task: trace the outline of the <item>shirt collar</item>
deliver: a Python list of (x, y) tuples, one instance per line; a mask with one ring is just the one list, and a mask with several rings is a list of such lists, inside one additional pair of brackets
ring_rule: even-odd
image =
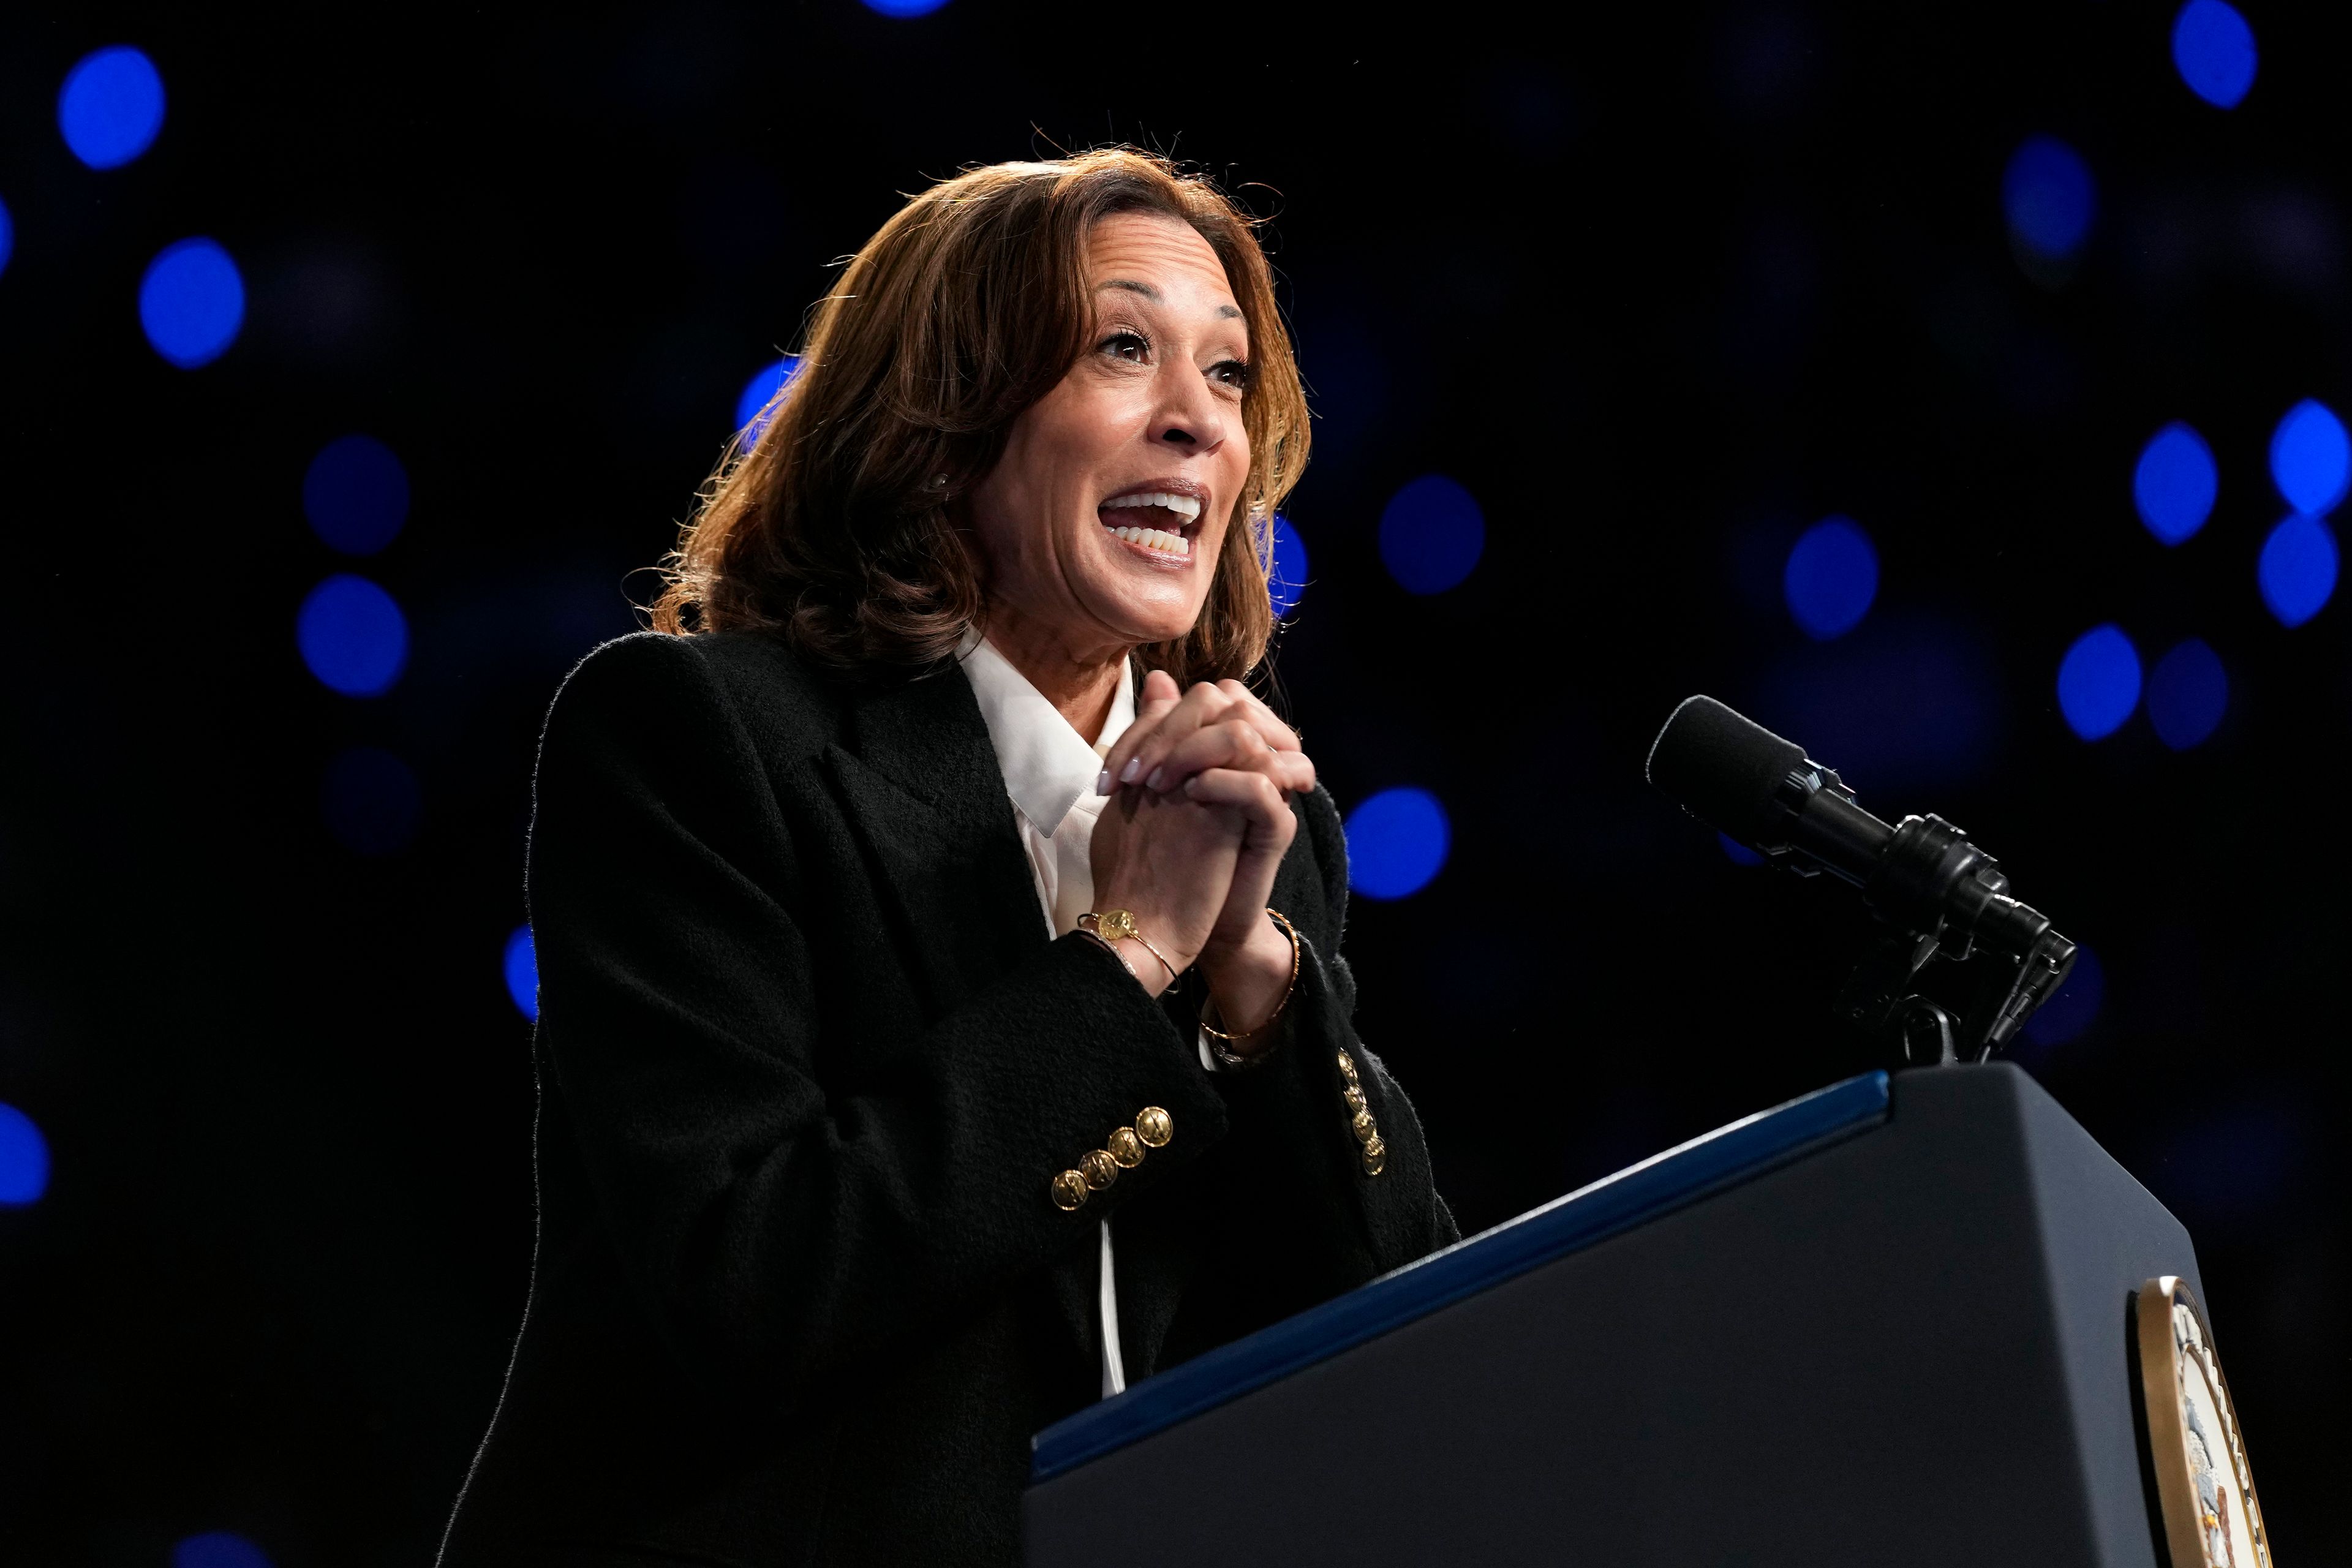
[(1050, 838), (1074, 806), (1100, 800), (1094, 788), (1104, 755), (1135, 719), (1132, 667), (1123, 667), (1109, 714), (1096, 742), (1090, 746), (1059, 712), (1001, 652), (976, 633), (968, 633), (959, 652), (960, 664), (971, 684), (988, 731), (1008, 795), (1031, 825)]

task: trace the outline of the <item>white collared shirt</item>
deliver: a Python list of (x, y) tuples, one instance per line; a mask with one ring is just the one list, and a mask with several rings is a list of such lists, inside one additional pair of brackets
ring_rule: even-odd
[[(1057, 938), (1076, 929), (1078, 917), (1093, 909), (1090, 837), (1108, 798), (1094, 792), (1104, 757), (1136, 717), (1132, 668), (1125, 668), (1102, 731), (1091, 745), (1004, 656), (977, 635), (968, 635), (958, 656), (985, 721), (1016, 816), (1048, 929)], [(1100, 1224), (1099, 1315), (1104, 1398), (1125, 1389), (1110, 1226), (1107, 1219)], [(1202, 1042), (1203, 1067), (1214, 1066)]]

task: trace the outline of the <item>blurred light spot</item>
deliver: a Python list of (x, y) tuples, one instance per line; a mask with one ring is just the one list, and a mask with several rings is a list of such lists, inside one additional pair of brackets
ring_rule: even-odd
[(341, 574), (325, 578), (306, 598), (298, 615), (297, 641), (307, 667), (325, 686), (350, 697), (373, 697), (386, 691), (397, 681), (406, 661), (409, 637), (404, 617), (393, 596), (367, 578)]
[(0, 273), (4, 273), (13, 251), (13, 221), (5, 202), (0, 202)]
[(516, 1006), (527, 1019), (536, 1022), (539, 1016), (538, 982), (534, 942), (530, 926), (526, 924), (516, 929), (508, 938), (503, 952), (503, 973), (509, 994)]
[(2289, 410), (2275, 429), (2270, 447), (2270, 468), (2278, 490), (2294, 510), (2313, 516), (2323, 516), (2337, 504), (2352, 479), (2352, 441), (2337, 416), (2323, 404), (2306, 399)]
[(2095, 189), (2090, 169), (2077, 153), (2064, 142), (2044, 134), (2025, 138), (2010, 159), (2000, 184), (2003, 206), (2012, 236), (2027, 249), (2046, 258), (2066, 258), (2082, 249), (2095, 215)]
[(1441, 803), (1430, 792), (1411, 786), (1381, 791), (1359, 804), (1344, 822), (1352, 889), (1374, 900), (1398, 900), (1425, 888), (1444, 866), (1450, 847), (1450, 823)]
[(415, 836), (422, 813), (421, 791), (414, 771), (396, 755), (378, 748), (359, 745), (341, 752), (329, 763), (322, 784), (322, 813), (331, 833), (348, 848), (366, 856), (389, 855), (405, 847)]
[(2228, 677), (2219, 656), (2201, 639), (2190, 638), (2178, 645), (2158, 661), (2148, 678), (2146, 698), (2149, 721), (2162, 742), (2175, 751), (2195, 747), (2211, 735), (2226, 712), (2229, 691)]
[(1273, 522), (1272, 566), (1268, 582), (1270, 603), (1277, 619), (1286, 616), (1297, 605), (1307, 581), (1309, 557), (1302, 540), (1286, 519), (1277, 513)]
[(948, 0), (863, 0), (868, 8), (883, 16), (898, 18), (919, 17), (929, 15), (943, 7)]
[(1835, 639), (1859, 624), (1874, 602), (1879, 577), (1878, 560), (1868, 536), (1856, 523), (1844, 516), (1832, 516), (1806, 530), (1790, 551), (1782, 575), (1782, 592), (1790, 614), (1801, 629), (1817, 640)]
[(2246, 97), (2255, 78), (2258, 61), (2257, 47), (2252, 29), (2239, 11), (2223, 0), (2189, 0), (2177, 16), (2171, 39), (2173, 58), (2184, 83), (2201, 100), (2225, 110), (2233, 108)]
[(1808, 643), (1776, 663), (1759, 684), (1756, 716), (1769, 727), (1803, 743), (1811, 755), (1835, 767), (1867, 800), (1882, 792), (1945, 787), (1969, 783), (1997, 758), (2004, 710), (2000, 676), (1978, 628), (1919, 616), (1882, 614), (1834, 643)]
[(134, 47), (118, 45), (88, 54), (69, 70), (60, 91), (58, 106), (58, 125), (68, 147), (89, 168), (115, 168), (137, 158), (152, 145), (164, 119), (165, 97), (160, 75), (148, 57)]
[(1717, 840), (1724, 854), (1737, 865), (1751, 868), (1764, 866), (1766, 858), (1726, 834), (1718, 832)]
[(2104, 969), (2095, 952), (2088, 945), (2078, 945), (2074, 963), (2061, 988), (2028, 1021), (2022, 1033), (2032, 1046), (2050, 1047), (2072, 1041), (2083, 1035), (2096, 1019), (2104, 1001)]
[(331, 441), (319, 451), (306, 469), (302, 489), (303, 510), (316, 534), (333, 549), (353, 555), (372, 555), (388, 545), (403, 527), (412, 500), (408, 478), (398, 458), (384, 444), (370, 437), (354, 434)]
[(271, 1560), (257, 1544), (242, 1535), (227, 1531), (210, 1531), (184, 1538), (173, 1547), (170, 1568), (271, 1568)]
[(2137, 705), (2143, 680), (2138, 656), (2127, 635), (2110, 623), (2093, 628), (2078, 638), (2063, 657), (2057, 678), (2057, 697), (2066, 722), (2084, 741), (2097, 741), (2116, 731), (2126, 721)]
[(151, 343), (161, 356), (181, 369), (194, 369), (217, 359), (236, 339), (244, 319), (246, 298), (241, 277), (231, 257), (212, 239), (198, 237), (182, 240), (165, 247), (148, 267), (140, 287), (139, 302), (141, 323)]
[(47, 1184), (50, 1162), (47, 1142), (32, 1120), (15, 1107), (0, 1101), (0, 1207), (19, 1207), (32, 1205), (43, 1195)]
[(2160, 428), (2143, 447), (2133, 475), (2133, 493), (2139, 515), (2149, 532), (2167, 546), (2179, 545), (2197, 532), (2210, 515), (2218, 492), (2218, 469), (2209, 446), (2193, 427), (2178, 420)]
[(2282, 626), (2294, 627), (2312, 618), (2327, 603), (2336, 584), (2339, 564), (2336, 546), (2327, 524), (2315, 518), (2293, 514), (2277, 524), (2267, 538), (2258, 560), (2258, 580), (2263, 600)]
[(736, 405), (736, 425), (742, 447), (747, 449), (756, 442), (774, 416), (772, 405), (801, 367), (798, 356), (787, 355), (758, 370), (743, 386)]
[(1458, 586), (1475, 567), (1483, 551), (1486, 529), (1482, 510), (1467, 489), (1452, 479), (1429, 474), (1407, 483), (1390, 500), (1382, 512), (1379, 533), (1381, 554), (1392, 577), (1412, 594), (1433, 595)]

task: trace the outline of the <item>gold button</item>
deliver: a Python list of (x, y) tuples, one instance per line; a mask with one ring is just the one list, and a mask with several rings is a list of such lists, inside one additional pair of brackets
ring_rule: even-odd
[(1351, 1125), (1354, 1135), (1360, 1142), (1369, 1146), (1378, 1136), (1376, 1121), (1369, 1111), (1359, 1111), (1352, 1118)]
[(1075, 1212), (1084, 1205), (1090, 1193), (1086, 1175), (1075, 1168), (1059, 1173), (1051, 1184), (1052, 1199), (1057, 1207), (1065, 1212)]
[(1108, 1153), (1100, 1150), (1086, 1152), (1078, 1162), (1078, 1167), (1087, 1184), (1097, 1191), (1108, 1188), (1117, 1179), (1119, 1168)]
[(1138, 1114), (1134, 1126), (1137, 1136), (1147, 1148), (1165, 1147), (1172, 1138), (1172, 1117), (1165, 1109), (1149, 1105)]
[(1131, 1169), (1140, 1164), (1145, 1157), (1144, 1146), (1135, 1131), (1128, 1127), (1118, 1127), (1111, 1132), (1106, 1142), (1106, 1151), (1119, 1167)]
[(1338, 1053), (1338, 1066), (1343, 1077), (1352, 1084), (1359, 1080), (1358, 1069), (1349, 1054), (1343, 1050)]
[(1351, 1084), (1343, 1089), (1343, 1100), (1352, 1113), (1362, 1113), (1368, 1110), (1368, 1101), (1362, 1090), (1357, 1085)]
[(1386, 1151), (1385, 1141), (1376, 1134), (1364, 1142), (1361, 1152), (1364, 1169), (1368, 1175), (1379, 1175), (1384, 1168)]

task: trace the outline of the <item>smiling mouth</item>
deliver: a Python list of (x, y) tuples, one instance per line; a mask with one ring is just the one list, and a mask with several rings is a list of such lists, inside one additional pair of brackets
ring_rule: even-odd
[(1098, 516), (1104, 527), (1120, 540), (1147, 553), (1171, 562), (1190, 560), (1192, 535), (1203, 509), (1200, 497), (1171, 490), (1136, 489), (1115, 496), (1099, 506)]

